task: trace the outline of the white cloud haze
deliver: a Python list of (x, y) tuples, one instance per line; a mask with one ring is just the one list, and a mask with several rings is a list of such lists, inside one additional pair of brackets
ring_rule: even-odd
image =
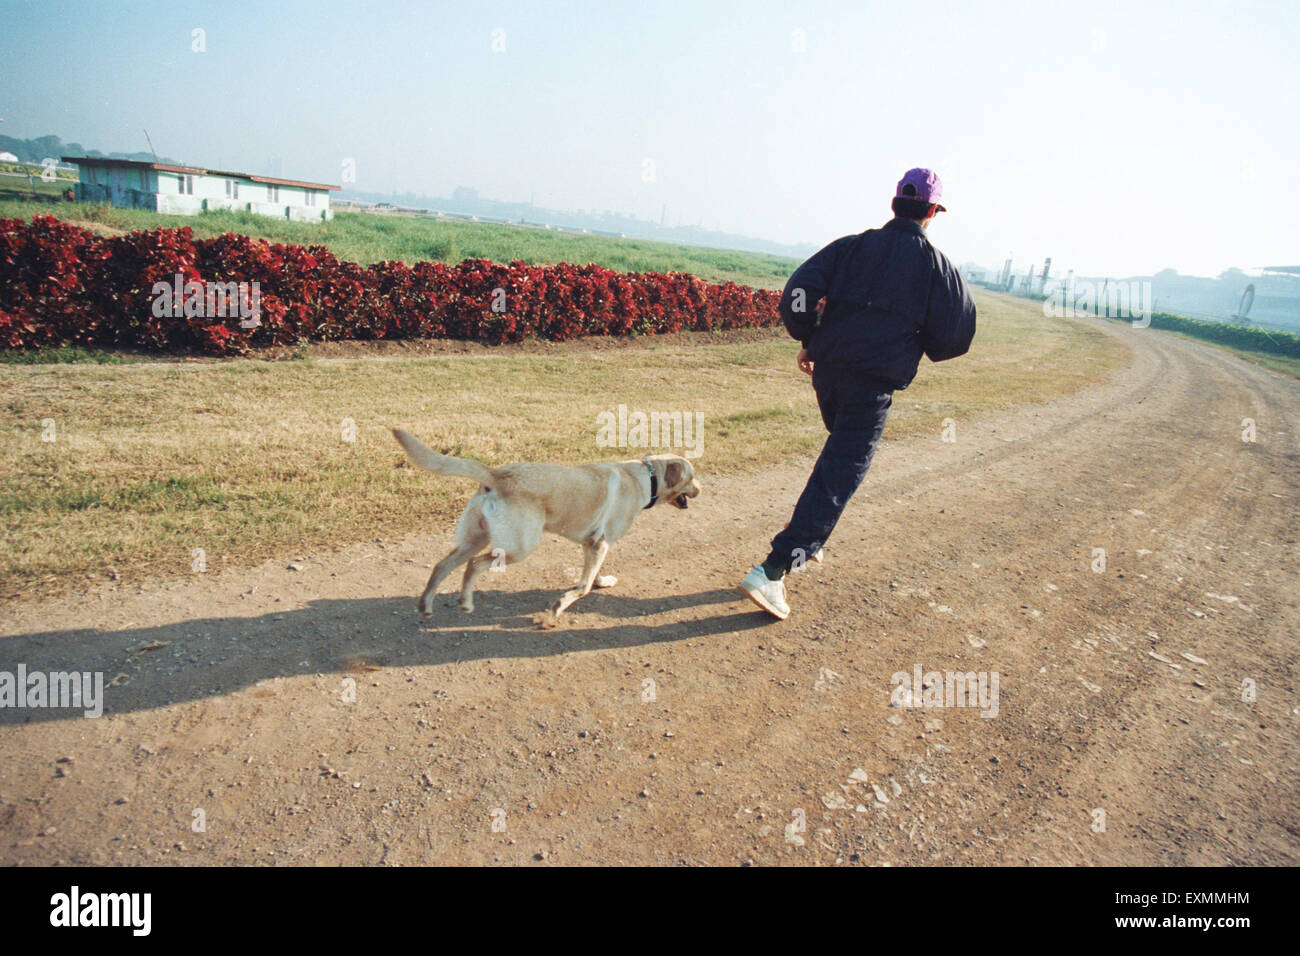
[[(1300, 9), (1287, 3), (1000, 4), (894, 3), (124, 3), (0, 2), (0, 133), (28, 138), (50, 133), (105, 151), (145, 149), (144, 127), (159, 153), (196, 163), (262, 172), (275, 156), (294, 177), (338, 182), (343, 159), (355, 158), (359, 190), (445, 195), (462, 184), (487, 196), (567, 209), (606, 209), (704, 226), (786, 242), (822, 243), (885, 221), (894, 182), (909, 165), (932, 165), (944, 179), (947, 206), (931, 236), (955, 260), (999, 264), (1012, 252), (1019, 268), (1053, 255), (1056, 271), (1124, 275), (1171, 267), (1194, 274), (1299, 262), (1294, 226), (1300, 203), (1293, 174), (1300, 138), (1293, 113), (1300, 73), (1294, 53)], [(190, 52), (194, 28), (206, 30), (206, 53)], [(496, 29), (504, 30), (505, 52), (491, 50)], [(655, 182), (643, 181), (645, 159), (654, 160)]]

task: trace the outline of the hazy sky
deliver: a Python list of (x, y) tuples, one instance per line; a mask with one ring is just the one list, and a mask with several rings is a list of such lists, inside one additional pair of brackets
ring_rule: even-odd
[[(50, 133), (105, 151), (145, 150), (144, 127), (158, 152), (192, 163), (261, 172), (282, 161), (285, 176), (338, 183), (346, 160), (355, 161), (356, 189), (445, 195), (461, 184), (488, 196), (566, 209), (611, 209), (668, 221), (816, 245), (884, 222), (895, 182), (910, 165), (931, 165), (944, 180), (946, 206), (930, 235), (954, 260), (999, 264), (1012, 253), (1018, 269), (1051, 254), (1056, 272), (1125, 275), (1172, 267), (1191, 275), (1300, 262), (1300, 191), (1297, 187), (1300, 3), (997, 3), (627, 2), (337, 3), (333, 2), (113, 3), (0, 2), (0, 133), (27, 138)], [(192, 52), (194, 29), (205, 30), (206, 53)]]

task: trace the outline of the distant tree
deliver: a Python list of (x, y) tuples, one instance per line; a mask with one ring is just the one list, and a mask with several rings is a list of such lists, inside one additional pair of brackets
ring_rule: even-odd
[[(155, 158), (151, 152), (117, 153), (113, 152), (107, 153), (97, 150), (88, 150), (82, 144), (74, 142), (64, 144), (59, 136), (51, 134), (33, 139), (23, 139), (7, 136), (0, 136), (0, 151), (12, 152), (21, 162), (38, 163), (48, 157), (58, 158), (64, 155), (106, 159), (107, 158), (152, 162)], [(159, 157), (161, 161), (174, 163), (177, 161), (166, 157)]]
[(58, 157), (61, 153), (63, 144), (60, 137), (51, 134), (37, 138), (31, 141), (36, 151), (42, 154), (42, 157), (49, 156)]

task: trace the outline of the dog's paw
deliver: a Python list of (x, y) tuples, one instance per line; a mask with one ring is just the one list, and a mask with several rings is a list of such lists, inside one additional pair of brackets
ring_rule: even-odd
[(560, 622), (559, 616), (552, 608), (533, 614), (533, 622), (539, 630), (547, 630), (556, 628)]
[(433, 608), (431, 602), (419, 601), (416, 607), (418, 613), (420, 617), (426, 619), (433, 616)]
[(615, 586), (618, 580), (616, 576), (610, 575), (600, 575), (595, 578), (594, 587), (600, 589), (609, 588)]
[(458, 605), (463, 612), (468, 613), (474, 613), (475, 605), (472, 599), (470, 600), (462, 600), (458, 602)]

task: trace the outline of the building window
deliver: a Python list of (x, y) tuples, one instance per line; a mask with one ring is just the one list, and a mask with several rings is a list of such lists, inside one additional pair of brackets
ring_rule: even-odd
[(227, 198), (238, 200), (239, 196), (239, 182), (231, 180), (225, 180), (225, 190)]
[(142, 191), (147, 191), (148, 187), (148, 183), (146, 170), (142, 169), (139, 172), (139, 189)]
[(193, 175), (179, 174), (177, 179), (178, 185), (178, 193), (192, 195), (193, 193)]
[(279, 202), (279, 185), (267, 185), (268, 197), (268, 202)]
[(316, 191), (308, 189), (309, 190), (305, 190), (305, 201), (307, 206), (316, 206)]

